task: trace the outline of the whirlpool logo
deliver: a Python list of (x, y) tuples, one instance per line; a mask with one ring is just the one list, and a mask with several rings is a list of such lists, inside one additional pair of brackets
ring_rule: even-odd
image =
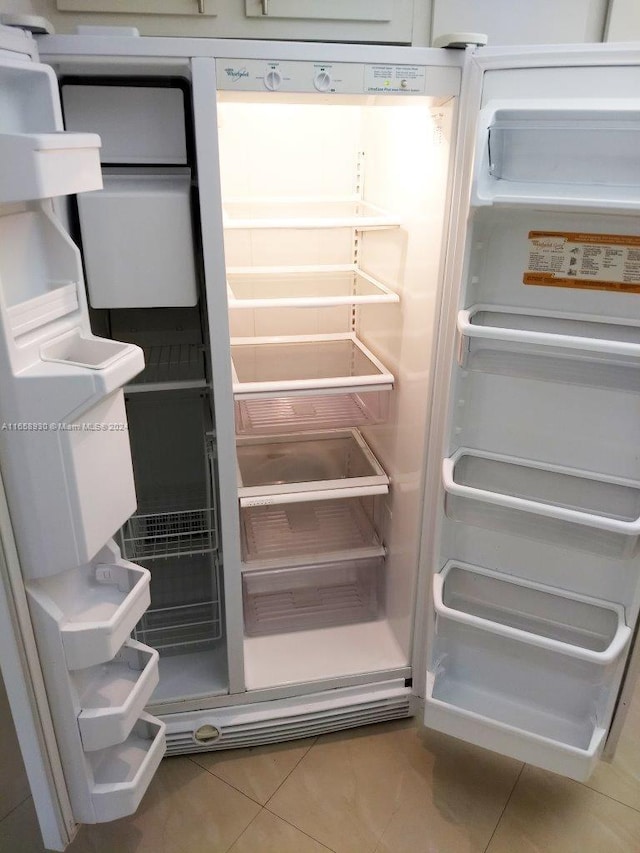
[(230, 67), (225, 68), (225, 72), (232, 81), (237, 82), (243, 78), (249, 77), (249, 73), (245, 68), (237, 69)]

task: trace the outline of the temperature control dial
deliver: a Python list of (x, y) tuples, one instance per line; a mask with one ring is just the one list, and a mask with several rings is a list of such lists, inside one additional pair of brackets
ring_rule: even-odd
[(264, 76), (264, 84), (267, 89), (273, 91), (280, 88), (282, 81), (282, 74), (276, 69), (271, 68), (267, 70)]
[(315, 74), (314, 79), (314, 85), (316, 89), (321, 92), (326, 92), (330, 90), (332, 83), (330, 73), (324, 70), (320, 70)]

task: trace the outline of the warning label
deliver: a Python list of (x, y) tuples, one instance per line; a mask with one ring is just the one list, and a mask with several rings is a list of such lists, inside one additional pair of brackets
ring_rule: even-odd
[(640, 236), (562, 232), (531, 231), (528, 236), (529, 246), (528, 267), (523, 276), (523, 284), (530, 285), (564, 287), (582, 289), (607, 290), (630, 293), (640, 293)]

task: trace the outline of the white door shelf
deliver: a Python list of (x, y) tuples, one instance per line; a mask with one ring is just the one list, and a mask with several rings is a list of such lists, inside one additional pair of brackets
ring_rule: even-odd
[(112, 660), (86, 669), (74, 671), (72, 678), (76, 687), (81, 708), (78, 720), (83, 746), (86, 751), (102, 749), (122, 742), (126, 739), (150, 698), (159, 680), (158, 669), (159, 656), (157, 651), (134, 640), (128, 639)]
[(465, 338), (512, 343), (515, 351), (529, 344), (528, 351), (542, 353), (552, 347), (555, 351), (563, 350), (589, 357), (601, 359), (608, 357), (638, 363), (640, 359), (640, 323), (619, 319), (557, 313), (546, 311), (517, 310), (502, 306), (475, 305), (459, 312), (457, 325), (460, 332)]
[(361, 498), (249, 507), (242, 508), (240, 513), (243, 568), (249, 569), (311, 563), (350, 558), (383, 556), (385, 553)]
[(13, 202), (48, 198), (101, 189), (102, 179), (99, 155), (100, 137), (94, 134), (60, 132), (49, 133), (0, 133), (0, 161), (2, 165), (0, 176), (0, 202)]
[(328, 199), (311, 200), (304, 198), (272, 198), (274, 199), (230, 200), (223, 203), (223, 228), (230, 229), (310, 229), (351, 227), (360, 230), (367, 230), (398, 227), (401, 223), (400, 217), (359, 199)]
[(564, 547), (572, 547), (630, 558), (637, 550), (640, 533), (640, 483), (565, 467), (548, 465), (530, 460), (462, 448), (443, 462), (443, 483), (447, 494), (446, 509), (448, 517), (474, 525), (556, 542)]
[(98, 751), (87, 753), (87, 759), (93, 775), (93, 784), (91, 790), (91, 799), (95, 815), (93, 822), (104, 822), (120, 818), (133, 813), (137, 808), (165, 752), (165, 724), (159, 720), (143, 712), (132, 731), (123, 743)]
[(351, 333), (328, 336), (323, 335), (262, 338), (232, 338), (231, 346), (234, 399), (239, 400), (257, 396), (270, 397), (296, 394), (335, 394), (337, 390), (350, 391), (392, 390), (394, 377), (374, 355)]
[(232, 309), (302, 307), (321, 307), (341, 305), (382, 304), (399, 303), (399, 296), (367, 273), (353, 265), (336, 266), (296, 267), (227, 268), (228, 306)]
[(338, 430), (293, 437), (275, 436), (268, 440), (240, 438), (237, 443), (238, 473), (238, 492), (241, 507), (347, 498), (387, 493), (390, 481), (379, 463), (357, 430), (342, 431)]
[[(16, 338), (43, 325), (78, 310), (78, 286), (81, 282), (81, 272), (77, 250), (57, 219), (43, 206), (38, 209), (17, 212), (0, 217), (0, 279), (2, 283), (2, 295), (7, 311), (11, 331)], [(23, 251), (16, 251), (16, 246), (21, 246)]]
[(582, 101), (579, 109), (574, 102), (550, 99), (531, 102), (525, 109), (516, 101), (492, 102), (479, 115), (477, 174), (472, 200), (476, 204), (530, 204), (538, 202), (550, 205), (636, 209), (640, 206), (637, 190), (640, 180), (640, 160), (638, 141), (640, 137), (640, 113), (637, 102), (618, 100), (615, 108), (604, 101)]
[(358, 427), (386, 422), (388, 415), (389, 392), (374, 390), (370, 391), (314, 396), (304, 395), (235, 400), (236, 435), (256, 435), (283, 434), (328, 429)]
[[(568, 742), (560, 740), (556, 733), (553, 716), (530, 710), (514, 702), (508, 702), (505, 696), (428, 673), (424, 720), (427, 726), (457, 738), (581, 781), (585, 781), (590, 776), (604, 745), (606, 729), (599, 725), (568, 726)], [(527, 723), (533, 718), (537, 718), (537, 731), (527, 729)], [(498, 720), (494, 715), (498, 707), (502, 712)], [(558, 728), (565, 728), (560, 718)]]
[(594, 663), (608, 664), (617, 659), (626, 647), (633, 632), (625, 623), (624, 607), (610, 602), (600, 601), (468, 564), (449, 561), (440, 572), (433, 577), (434, 606), (438, 617), (473, 626), (507, 638), (534, 645)]
[(242, 582), (245, 635), (252, 636), (304, 630), (374, 620), (378, 614), (379, 588), (384, 557), (359, 560), (347, 559), (343, 561), (254, 572), (243, 574)]
[[(150, 603), (150, 573), (144, 568), (112, 556), (118, 550), (108, 546), (92, 564), (34, 582), (29, 587), (30, 596), (58, 625), (68, 669), (72, 670), (85, 668), (111, 660), (119, 650)], [(112, 557), (110, 562), (100, 562), (101, 556)]]

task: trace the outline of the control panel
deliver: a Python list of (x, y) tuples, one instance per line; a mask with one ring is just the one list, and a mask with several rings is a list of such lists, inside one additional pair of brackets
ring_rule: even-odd
[(441, 96), (457, 94), (459, 89), (459, 70), (446, 67), (429, 67), (418, 65), (386, 64), (341, 63), (286, 60), (236, 59), (216, 59), (217, 88), (226, 91), (260, 91), (310, 93), (421, 95), (432, 94)]

